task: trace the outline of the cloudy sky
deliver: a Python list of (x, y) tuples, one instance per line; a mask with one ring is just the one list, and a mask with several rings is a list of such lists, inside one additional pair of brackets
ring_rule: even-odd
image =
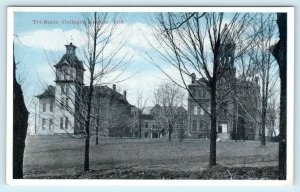
[[(54, 73), (51, 66), (55, 65), (65, 52), (65, 45), (71, 42), (79, 48), (84, 46), (84, 42), (85, 35), (83, 29), (83, 25), (79, 22), (83, 20), (81, 13), (37, 13), (17, 12), (14, 16), (14, 33), (17, 37), (15, 40), (15, 54), (17, 62), (19, 62), (18, 69), (19, 79), (22, 83), (24, 91), (27, 106), (33, 111), (32, 97), (39, 94), (43, 91), (43, 85), (55, 85), (54, 80)], [(123, 13), (117, 18), (120, 24), (119, 29), (122, 33), (119, 37), (113, 40), (112, 47), (116, 46), (125, 38), (128, 42), (122, 50), (120, 54), (127, 54), (131, 56), (130, 64), (122, 76), (130, 78), (123, 82), (117, 83), (117, 89), (122, 92), (126, 90), (129, 103), (136, 104), (136, 100), (137, 90), (142, 91), (147, 98), (149, 96), (148, 105), (154, 105), (153, 92), (156, 86), (168, 79), (154, 66), (146, 60), (147, 55), (144, 53), (151, 50), (147, 41), (154, 41), (152, 35), (153, 31), (149, 21), (152, 14), (146, 13)], [(80, 60), (79, 52), (76, 52)], [(172, 73), (171, 68), (169, 71)]]

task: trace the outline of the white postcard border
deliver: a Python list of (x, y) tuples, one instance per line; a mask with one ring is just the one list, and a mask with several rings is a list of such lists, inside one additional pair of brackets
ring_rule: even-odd
[[(59, 186), (63, 185), (76, 186), (99, 186), (172, 186), (268, 186), (272, 187), (277, 186), (290, 186), (293, 184), (294, 150), (294, 26), (295, 22), (294, 9), (293, 7), (8, 7), (7, 10), (7, 107), (6, 111), (7, 115), (6, 142), (6, 180), (9, 185), (36, 185), (51, 186), (55, 185)], [(12, 170), (13, 128), (13, 67), (12, 63), (13, 59), (13, 43), (14, 21), (14, 13), (17, 12), (96, 12), (94, 11), (107, 12), (191, 12), (199, 11), (204, 12), (284, 12), (288, 13), (288, 45), (287, 49), (292, 51), (287, 51), (287, 137), (287, 180), (179, 180), (109, 180), (105, 179), (101, 180), (97, 180), (91, 179), (87, 180), (73, 179), (27, 179), (12, 179)]]

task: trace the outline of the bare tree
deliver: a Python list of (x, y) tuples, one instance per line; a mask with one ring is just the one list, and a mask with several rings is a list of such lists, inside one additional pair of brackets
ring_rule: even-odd
[(161, 112), (159, 115), (159, 117), (162, 123), (160, 124), (167, 126), (168, 134), (168, 138), (170, 142), (172, 138), (172, 134), (174, 130), (174, 127), (179, 115), (178, 113), (178, 109), (182, 104), (184, 95), (181, 91), (181, 88), (176, 85), (177, 84), (171, 83), (164, 83), (157, 87), (154, 92), (154, 96), (157, 104), (161, 107)]
[(257, 24), (253, 26), (254, 30), (258, 33), (253, 49), (249, 50), (247, 54), (249, 63), (248, 67), (249, 71), (244, 73), (243, 76), (244, 79), (249, 79), (254, 78), (256, 83), (260, 86), (260, 97), (255, 97), (253, 91), (249, 91), (245, 90), (244, 92), (251, 96), (249, 98), (251, 103), (248, 103), (248, 106), (243, 105), (247, 109), (252, 108), (254, 100), (259, 100), (260, 104), (258, 108), (255, 109), (259, 116), (252, 115), (253, 119), (260, 124), (261, 145), (264, 146), (265, 145), (266, 127), (268, 112), (268, 105), (273, 94), (276, 94), (276, 88), (278, 77), (278, 69), (275, 64), (274, 59), (269, 51), (269, 48), (272, 44), (274, 40), (274, 34), (276, 33), (274, 19), (274, 14), (258, 14), (257, 18), (256, 20)]
[[(255, 39), (256, 35), (248, 27), (252, 22), (254, 14), (242, 13), (229, 14), (219, 13), (161, 13), (156, 16), (156, 23), (158, 26), (155, 32), (156, 37), (161, 47), (152, 46), (163, 60), (175, 67), (178, 70), (181, 82), (173, 78), (159, 65), (158, 66), (151, 55), (148, 59), (162, 70), (169, 78), (183, 87), (187, 90), (192, 98), (196, 97), (190, 91), (186, 82), (186, 77), (196, 73), (201, 77), (201, 83), (198, 84), (205, 88), (210, 94), (210, 110), (195, 98), (194, 100), (210, 117), (210, 166), (216, 165), (216, 126), (218, 111), (221, 111), (222, 106), (226, 105), (228, 96), (233, 89), (233, 87), (226, 90), (218, 93), (218, 90), (225, 81), (230, 82), (231, 72), (235, 70), (232, 62), (238, 57), (242, 55), (246, 50), (250, 48)], [(197, 84), (199, 81), (195, 81)]]

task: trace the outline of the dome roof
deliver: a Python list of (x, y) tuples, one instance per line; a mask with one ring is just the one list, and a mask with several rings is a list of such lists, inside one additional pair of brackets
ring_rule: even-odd
[(65, 65), (69, 65), (77, 67), (75, 68), (79, 68), (84, 69), (82, 61), (79, 60), (75, 53), (75, 49), (78, 48), (71, 43), (69, 45), (65, 45), (66, 47), (66, 52), (62, 57), (59, 62), (55, 65), (54, 65), (56, 68)]

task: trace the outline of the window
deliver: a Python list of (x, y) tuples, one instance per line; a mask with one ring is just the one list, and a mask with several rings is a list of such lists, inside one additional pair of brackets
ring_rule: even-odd
[(72, 68), (70, 70), (70, 77), (73, 81), (75, 78), (74, 79), (75, 76), (75, 70), (76, 69)]
[(60, 129), (63, 129), (63, 117), (61, 117), (60, 120)]
[(49, 119), (49, 129), (50, 131), (53, 125), (53, 119)]
[(222, 125), (219, 125), (218, 128), (218, 133), (222, 133)]
[(197, 129), (197, 121), (195, 120), (193, 120), (193, 131), (196, 131)]
[(66, 69), (66, 80), (70, 80), (70, 74), (71, 70), (70, 69)]
[(64, 74), (64, 80), (67, 80), (68, 78), (68, 70), (66, 69), (65, 68), (63, 72)]
[(145, 128), (148, 128), (149, 123), (147, 122), (145, 122)]
[(197, 113), (198, 109), (197, 111), (198, 107), (196, 106), (194, 106), (194, 115), (197, 115), (198, 111)]
[(46, 112), (46, 101), (44, 99), (42, 102), (43, 108), (43, 112)]
[(50, 102), (50, 112), (53, 112), (54, 101), (52, 99)]
[(68, 122), (68, 117), (65, 117), (65, 129), (68, 129), (68, 125), (69, 121)]
[(208, 130), (209, 128), (208, 127), (208, 123), (206, 122), (203, 123), (203, 128), (204, 130)]
[(204, 129), (204, 122), (202, 121), (200, 121), (200, 125), (199, 129), (202, 130)]
[(42, 130), (45, 130), (46, 120), (47, 119), (42, 118)]
[(63, 80), (63, 72), (61, 68), (60, 68), (59, 72), (60, 80)]
[(69, 107), (69, 98), (66, 98), (65, 101), (65, 108), (68, 109)]

